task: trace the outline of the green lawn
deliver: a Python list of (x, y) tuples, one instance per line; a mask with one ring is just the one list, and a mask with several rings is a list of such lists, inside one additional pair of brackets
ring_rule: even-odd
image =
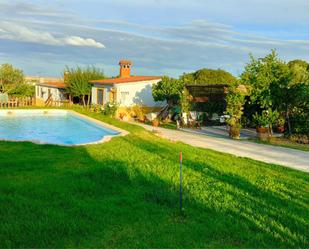
[[(104, 144), (75, 147), (65, 147), (27, 143), (0, 142), (0, 248), (61, 248), (65, 247), (78, 248), (260, 248), (309, 248), (309, 174), (277, 166), (207, 150), (195, 148), (179, 143), (172, 143), (157, 137), (139, 127), (103, 117), (99, 113), (91, 115), (130, 131), (130, 135), (115, 138), (111, 141)], [(179, 167), (178, 162), (179, 150), (184, 152), (184, 215), (178, 212)]]

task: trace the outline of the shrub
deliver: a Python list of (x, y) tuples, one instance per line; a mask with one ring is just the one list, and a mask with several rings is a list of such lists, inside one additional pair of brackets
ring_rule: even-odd
[(139, 120), (144, 120), (145, 118), (145, 112), (143, 108), (144, 107), (140, 105), (136, 105), (132, 107), (131, 110), (132, 113), (134, 117), (135, 117)]
[(226, 114), (230, 116), (230, 117), (227, 121), (230, 127), (230, 133), (229, 133), (231, 138), (239, 138), (239, 135), (237, 135), (239, 129), (240, 132), (241, 124), (241, 119), (243, 112), (243, 107), (245, 102), (245, 98), (248, 93), (246, 87), (242, 85), (241, 86), (238, 82), (234, 82), (229, 88), (229, 91), (226, 97), (227, 105), (226, 110)]
[(253, 121), (256, 126), (263, 127), (269, 127), (273, 125), (271, 124), (275, 124), (278, 118), (279, 114), (277, 111), (273, 111), (270, 109), (266, 110), (263, 110), (261, 114), (259, 114), (256, 112), (253, 116)]
[(294, 108), (293, 113), (292, 113), (290, 118), (292, 133), (297, 134), (303, 134), (309, 136), (309, 103), (308, 105), (303, 107), (304, 108)]
[(277, 121), (277, 126), (280, 127), (284, 127), (285, 123), (285, 121), (286, 121), (284, 117), (280, 117)]
[(118, 107), (116, 103), (111, 103), (109, 102), (105, 104), (104, 107), (103, 114), (107, 116), (112, 116), (113, 118), (116, 114)]
[(298, 134), (296, 135), (291, 135), (289, 138), (291, 141), (303, 144), (309, 144), (309, 136), (305, 135)]

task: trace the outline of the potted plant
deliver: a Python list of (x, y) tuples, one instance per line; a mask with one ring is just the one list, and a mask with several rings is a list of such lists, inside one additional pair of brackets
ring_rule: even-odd
[(284, 125), (285, 127), (285, 121), (284, 117), (280, 117), (277, 122), (277, 130), (279, 133), (283, 133), (285, 129)]
[(159, 125), (159, 120), (156, 118), (152, 120), (152, 126), (154, 127), (158, 127)]
[(240, 137), (241, 125), (241, 118), (243, 114), (243, 107), (245, 102), (245, 98), (248, 94), (247, 88), (243, 85), (239, 84), (239, 82), (235, 81), (234, 83), (229, 86), (229, 89), (226, 98), (227, 105), (225, 114), (229, 116), (226, 121), (229, 126), (229, 136), (234, 139), (239, 139)]
[(120, 112), (119, 114), (119, 118), (122, 120), (124, 120), (124, 118), (126, 115), (126, 113), (124, 112)]
[(236, 122), (237, 121), (233, 119), (235, 118), (231, 118), (229, 121), (230, 128), (229, 129), (229, 136), (234, 139), (240, 139), (240, 135), (241, 125), (240, 123)]
[(269, 127), (269, 121), (265, 111), (263, 111), (262, 114), (255, 113), (253, 116), (253, 120), (256, 126), (257, 136), (262, 139), (266, 138), (268, 137)]
[(138, 116), (138, 118), (139, 122), (144, 123), (145, 123), (146, 118), (145, 115), (142, 115)]

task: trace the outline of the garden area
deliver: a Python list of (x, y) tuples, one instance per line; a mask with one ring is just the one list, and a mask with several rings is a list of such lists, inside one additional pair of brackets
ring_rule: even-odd
[[(158, 137), (140, 127), (117, 120), (101, 113), (94, 113), (82, 108), (74, 108), (79, 112), (129, 131), (130, 135), (114, 138), (109, 143), (74, 147), (66, 147), (28, 143), (0, 142), (0, 196), (1, 200), (0, 211), (0, 248), (7, 248), (61, 248), (66, 247), (83, 248), (87, 247), (114, 248), (205, 248), (308, 248), (309, 217), (308, 212), (309, 203), (308, 174), (282, 167), (213, 151), (196, 148), (180, 143), (173, 143)], [(183, 211), (179, 211), (179, 151), (183, 151), (183, 171), (184, 187)]]
[[(309, 65), (306, 61), (296, 60), (287, 63), (280, 59), (275, 51), (262, 58), (257, 59), (251, 56), (241, 75), (237, 78), (222, 70), (203, 69), (190, 74), (184, 74), (178, 79), (164, 77), (153, 89), (153, 96), (158, 101), (167, 101), (167, 107), (164, 112), (159, 113), (155, 124), (174, 129), (178, 127), (201, 128), (201, 126), (220, 126), (224, 125), (229, 127), (228, 133), (231, 138), (240, 139), (240, 132), (242, 128), (251, 129), (256, 129), (256, 139), (250, 141), (260, 142), (304, 150), (309, 150)], [(278, 136), (273, 136), (275, 131)], [(277, 137), (281, 134), (281, 138)]]
[[(89, 80), (104, 76), (102, 71), (92, 68), (65, 68), (71, 73), (67, 81), (69, 95), (77, 100), (78, 105), (70, 105), (69, 109), (128, 131), (129, 135), (114, 137), (110, 142), (79, 146), (64, 146), (36, 144), (28, 142), (10, 142), (0, 141), (0, 248), (161, 248), (309, 248), (309, 178), (308, 173), (251, 159), (190, 146), (180, 142), (171, 142), (139, 126), (124, 121), (133, 120), (155, 126), (176, 129), (182, 124), (195, 129), (199, 121), (201, 125), (217, 125), (215, 116), (225, 115), (224, 125), (228, 125), (230, 138), (238, 139), (241, 127), (247, 127), (259, 130), (259, 136), (254, 142), (269, 143), (308, 151), (309, 65), (300, 61), (282, 62), (274, 51), (264, 58), (258, 59), (251, 58), (239, 79), (222, 70), (201, 69), (194, 73), (184, 74), (178, 79), (166, 77), (152, 88), (153, 97), (158, 101), (166, 101), (167, 106), (157, 113), (140, 105), (119, 109), (118, 103), (108, 103), (104, 105), (91, 105)], [(28, 89), (21, 91), (23, 95), (33, 94), (33, 88), (25, 85), (20, 71), (5, 64), (0, 71), (0, 95), (21, 96), (17, 90), (22, 86)], [(190, 102), (193, 98), (185, 85), (212, 84), (212, 89), (219, 85), (219, 95), (212, 93), (211, 98), (223, 100), (219, 104), (207, 102)], [(183, 209), (179, 208), (180, 177), (179, 172), (179, 157), (181, 151), (183, 155)], [(272, 135), (274, 131), (283, 133), (284, 137), (276, 138)], [(18, 80), (3, 81), (11, 74)], [(190, 115), (193, 111), (196, 115), (195, 119)]]

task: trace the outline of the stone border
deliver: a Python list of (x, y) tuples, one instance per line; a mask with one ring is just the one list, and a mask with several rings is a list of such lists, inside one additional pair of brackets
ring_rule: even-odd
[(31, 142), (35, 144), (44, 145), (55, 145), (67, 147), (90, 145), (104, 143), (109, 141), (114, 137), (121, 136), (125, 136), (129, 134), (129, 132), (127, 131), (106, 123), (83, 114), (77, 112), (72, 110), (60, 109), (13, 109), (15, 110), (9, 109), (11, 110), (0, 110), (0, 117), (5, 115), (1, 115), (3, 112), (8, 113), (8, 115), (12, 114), (17, 111), (17, 112), (32, 111), (36, 113), (48, 114), (48, 112), (68, 114), (71, 114), (83, 119), (89, 122), (95, 123), (96, 125), (119, 132), (119, 134), (111, 135), (107, 135), (105, 136), (101, 139), (97, 141), (87, 143), (77, 144), (71, 144), (73, 145), (47, 143), (36, 140), (14, 140), (0, 139), (0, 141), (15, 142)]

